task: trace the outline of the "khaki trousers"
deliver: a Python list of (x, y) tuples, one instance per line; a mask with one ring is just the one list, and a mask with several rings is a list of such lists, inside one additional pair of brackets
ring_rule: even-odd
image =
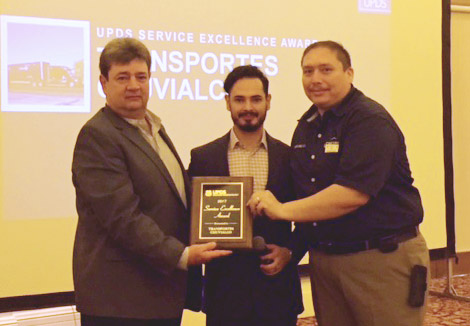
[(313, 300), (316, 317), (320, 326), (418, 326), (423, 324), (426, 304), (418, 308), (409, 306), (407, 302), (410, 284), (410, 273), (413, 265), (422, 265), (428, 267), (428, 285), (429, 283), (429, 253), (423, 236), (419, 234), (414, 238), (400, 243), (398, 249), (390, 253), (383, 253), (376, 249), (342, 255), (329, 255), (314, 249), (310, 250), (310, 261), (309, 265)]

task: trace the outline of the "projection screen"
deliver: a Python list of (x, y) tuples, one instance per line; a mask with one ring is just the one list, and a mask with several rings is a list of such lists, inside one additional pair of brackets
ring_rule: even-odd
[(441, 2), (374, 0), (359, 0), (225, 1), (113, 0), (64, 2), (56, 0), (5, 0), (0, 3), (1, 24), (0, 141), (0, 298), (72, 291), (71, 255), (77, 217), (70, 171), (73, 147), (80, 127), (104, 105), (104, 98), (99, 83), (98, 59), (103, 46), (114, 37), (134, 37), (143, 41), (152, 53), (150, 110), (159, 115), (187, 167), (190, 149), (225, 134), (232, 124), (223, 99), (222, 81), (232, 68), (244, 64), (258, 65), (270, 79), (272, 100), (265, 126), (270, 135), (289, 143), (297, 121), (310, 104), (302, 90), (300, 60), (303, 49), (313, 41), (330, 39), (340, 42), (350, 51), (355, 72), (354, 85), (387, 108), (405, 133), (410, 162), (416, 186), (420, 189), (425, 209), (425, 221), (421, 228), (431, 249), (446, 247), (442, 123), (441, 40)]

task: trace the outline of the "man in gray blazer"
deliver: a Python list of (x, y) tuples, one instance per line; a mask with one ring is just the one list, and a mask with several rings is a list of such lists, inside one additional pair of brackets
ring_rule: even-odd
[[(187, 289), (187, 267), (204, 263), (231, 252), (215, 250), (215, 243), (187, 246), (189, 227), (188, 211), (190, 190), (187, 176), (177, 153), (157, 116), (147, 110), (151, 59), (148, 49), (139, 41), (130, 38), (114, 39), (106, 45), (100, 57), (100, 81), (106, 96), (106, 105), (88, 121), (80, 131), (75, 148), (72, 167), (73, 181), (76, 191), (76, 203), (79, 216), (73, 256), (73, 270), (77, 310), (81, 312), (82, 325), (122, 325), (171, 326), (180, 325)], [(197, 308), (198, 302), (188, 302), (189, 307)]]

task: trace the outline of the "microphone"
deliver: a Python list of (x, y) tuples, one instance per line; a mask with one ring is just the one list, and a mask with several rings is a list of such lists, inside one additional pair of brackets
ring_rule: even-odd
[[(264, 238), (261, 236), (255, 236), (253, 239), (253, 247), (254, 251), (258, 253), (261, 256), (268, 254), (270, 251), (267, 247)], [(262, 265), (267, 265), (272, 263), (274, 261), (271, 259), (262, 259), (261, 262)]]

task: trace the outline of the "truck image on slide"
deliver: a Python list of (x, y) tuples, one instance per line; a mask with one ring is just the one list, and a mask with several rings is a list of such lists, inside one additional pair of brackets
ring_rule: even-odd
[(71, 88), (78, 87), (83, 87), (82, 80), (76, 76), (72, 69), (64, 66), (53, 66), (46, 62), (33, 62), (35, 63), (12, 64), (8, 65), (8, 74), (9, 86), (15, 88), (21, 87), (22, 88), (37, 88), (46, 87), (50, 88), (57, 87)]

